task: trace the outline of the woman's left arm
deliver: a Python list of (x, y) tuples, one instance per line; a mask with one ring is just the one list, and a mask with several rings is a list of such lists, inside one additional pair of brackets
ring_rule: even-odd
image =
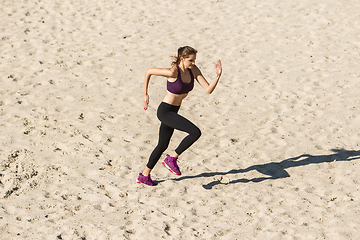
[(220, 77), (222, 73), (222, 67), (221, 62), (222, 61), (218, 60), (215, 66), (216, 77), (215, 78), (210, 84), (208, 82), (203, 76), (200, 70), (196, 67), (195, 78), (204, 89), (207, 93), (211, 94), (214, 90), (218, 83), (220, 79)]

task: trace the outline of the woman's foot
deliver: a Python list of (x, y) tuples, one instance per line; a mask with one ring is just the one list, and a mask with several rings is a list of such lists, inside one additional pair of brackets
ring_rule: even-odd
[(175, 157), (171, 157), (170, 155), (167, 155), (167, 156), (163, 162), (162, 163), (167, 169), (174, 174), (178, 175), (182, 175), (181, 174), (180, 170), (177, 164), (177, 159), (179, 158)]
[(139, 173), (139, 177), (137, 179), (137, 183), (142, 183), (150, 186), (154, 186), (157, 184), (153, 182), (150, 176), (150, 174), (147, 176), (145, 176), (141, 173)]

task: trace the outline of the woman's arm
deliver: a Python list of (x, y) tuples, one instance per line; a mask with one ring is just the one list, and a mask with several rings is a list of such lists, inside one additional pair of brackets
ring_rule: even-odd
[(199, 83), (204, 89), (207, 93), (211, 94), (213, 92), (219, 81), (222, 73), (222, 67), (221, 62), (219, 59), (215, 66), (216, 77), (215, 78), (210, 84), (207, 81), (203, 76), (201, 72), (197, 67), (195, 77)]
[(173, 67), (171, 68), (150, 68), (146, 70), (144, 83), (143, 96), (144, 106), (144, 110), (147, 110), (149, 102), (148, 89), (150, 79), (152, 75), (167, 77), (168, 78), (176, 76), (175, 69), (177, 69)]

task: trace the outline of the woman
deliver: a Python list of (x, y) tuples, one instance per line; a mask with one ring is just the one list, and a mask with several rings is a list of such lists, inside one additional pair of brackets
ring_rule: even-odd
[(175, 129), (189, 133), (181, 142), (174, 152), (166, 157), (162, 164), (172, 172), (177, 175), (181, 175), (177, 162), (178, 156), (187, 149), (200, 137), (201, 133), (200, 129), (187, 119), (178, 114), (179, 109), (183, 100), (193, 88), (195, 79), (209, 94), (213, 92), (220, 78), (222, 71), (221, 61), (219, 59), (215, 66), (216, 76), (214, 80), (209, 84), (195, 64), (197, 51), (191, 47), (186, 46), (178, 48), (178, 55), (176, 56), (171, 68), (151, 68), (146, 70), (144, 85), (144, 110), (147, 110), (149, 102), (148, 87), (151, 75), (167, 77), (167, 92), (162, 102), (159, 106), (157, 112), (157, 116), (161, 123), (159, 133), (159, 140), (157, 145), (151, 154), (148, 162), (143, 172), (138, 175), (137, 182), (146, 184), (151, 186), (155, 185), (150, 176), (150, 173), (161, 156), (168, 146), (172, 135)]

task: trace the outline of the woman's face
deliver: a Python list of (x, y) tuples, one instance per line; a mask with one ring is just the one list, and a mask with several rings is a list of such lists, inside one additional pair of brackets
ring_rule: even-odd
[(185, 68), (190, 68), (190, 69), (195, 65), (196, 55), (197, 54), (192, 54), (184, 58), (181, 58), (181, 60)]

